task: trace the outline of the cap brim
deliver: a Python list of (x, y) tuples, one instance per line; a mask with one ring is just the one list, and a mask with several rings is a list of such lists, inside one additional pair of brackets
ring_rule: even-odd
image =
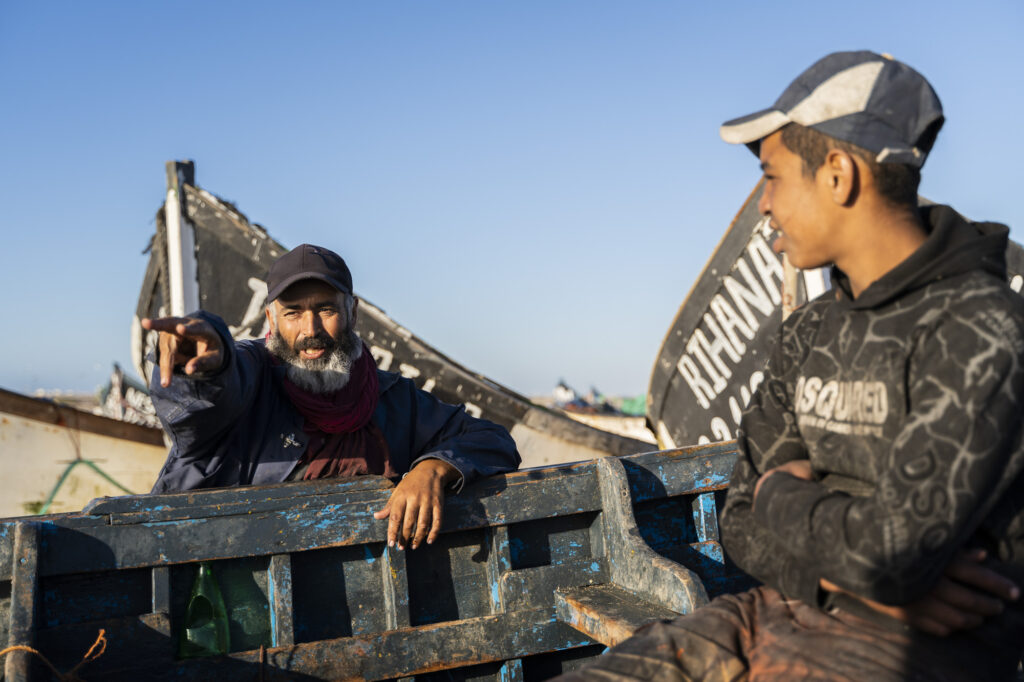
[(720, 126), (720, 136), (725, 142), (733, 144), (749, 144), (760, 140), (777, 131), (791, 121), (787, 115), (775, 109), (767, 109), (746, 116), (728, 121)]
[(295, 273), (278, 284), (273, 291), (268, 291), (267, 300), (268, 303), (272, 302), (278, 298), (287, 288), (299, 281), (313, 279), (325, 282), (335, 288), (340, 292), (352, 295), (352, 291), (347, 287), (333, 278), (327, 276), (321, 273), (311, 272), (309, 273)]

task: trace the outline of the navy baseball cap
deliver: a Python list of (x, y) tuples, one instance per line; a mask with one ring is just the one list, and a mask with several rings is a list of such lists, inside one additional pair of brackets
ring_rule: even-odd
[(353, 293), (351, 274), (343, 259), (335, 253), (325, 248), (308, 244), (302, 244), (279, 258), (271, 267), (267, 277), (268, 294), (267, 303), (275, 300), (291, 285), (301, 280), (314, 279), (324, 281), (340, 291), (349, 294)]
[(866, 51), (833, 53), (821, 59), (795, 79), (770, 108), (724, 123), (719, 130), (725, 142), (746, 144), (757, 155), (761, 140), (791, 122), (815, 129), (835, 139), (845, 141), (874, 153), (876, 162), (922, 166), (944, 121), (941, 103), (928, 81), (913, 69), (889, 56)]

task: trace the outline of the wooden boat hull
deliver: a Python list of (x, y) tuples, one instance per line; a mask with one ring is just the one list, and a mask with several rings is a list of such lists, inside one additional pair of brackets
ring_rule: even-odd
[[(532, 404), (527, 398), (456, 363), (389, 317), (381, 308), (361, 298), (356, 330), (371, 349), (379, 368), (400, 373), (447, 403), (464, 405), (469, 413), (489, 419), (509, 429), (518, 446), (526, 467), (640, 452), (652, 449), (649, 443), (592, 428), (557, 411)], [(181, 201), (180, 214), (191, 233), (195, 248), (189, 253), (200, 254), (185, 270), (196, 272), (198, 305), (223, 317), (236, 339), (261, 338), (265, 335), (266, 284), (262, 280), (273, 261), (287, 250), (259, 226), (252, 223), (234, 207), (195, 185), (192, 164), (169, 163), (169, 174), (182, 178), (174, 194)], [(141, 376), (150, 376), (145, 359), (155, 342), (153, 335), (144, 333), (139, 323), (140, 318), (171, 314), (171, 271), (165, 206), (157, 215), (157, 227), (133, 325), (133, 358)]]
[[(62, 671), (73, 666), (103, 628), (109, 643), (106, 653), (81, 671), (89, 679), (352, 679), (435, 678), (430, 674), (444, 670), (443, 679), (542, 680), (598, 654), (631, 623), (673, 612), (688, 612), (715, 594), (745, 586), (749, 580), (726, 565), (718, 538), (716, 505), (736, 455), (731, 446), (722, 444), (523, 471), (480, 481), (446, 502), (444, 529), (436, 544), (401, 553), (385, 546), (386, 523), (372, 518), (390, 493), (390, 482), (374, 477), (98, 500), (81, 513), (0, 521), (0, 596), (0, 640), (36, 647)], [(177, 656), (182, 620), (198, 564), (210, 561), (231, 616), (231, 646), (228, 655), (184, 661)], [(7, 660), (9, 679), (36, 679), (32, 659), (19, 654)], [(625, 616), (613, 606), (628, 599), (633, 611)]]
[(769, 244), (771, 229), (756, 208), (763, 189), (760, 182), (745, 202), (680, 307), (660, 349), (653, 368), (648, 393), (648, 422), (663, 449), (683, 444), (717, 442), (734, 438), (741, 412), (761, 378), (774, 337), (780, 325), (784, 307), (798, 305), (828, 289), (827, 273), (822, 269), (798, 273), (785, 267), (783, 259), (772, 251)]
[[(764, 185), (760, 182), (749, 196), (680, 307), (656, 357), (649, 386), (647, 419), (660, 447), (669, 448), (684, 444), (718, 442), (734, 438), (742, 413), (761, 378), (785, 311), (812, 299), (830, 287), (827, 270), (796, 271), (770, 249), (771, 228), (756, 208)], [(1024, 248), (1011, 240), (1007, 250), (1008, 277), (1012, 287), (1020, 293), (1024, 280)]]
[(161, 430), (123, 422), (0, 389), (0, 467), (5, 473), (0, 479), (0, 517), (37, 513), (45, 507), (52, 512), (77, 511), (95, 497), (149, 492), (167, 455)]

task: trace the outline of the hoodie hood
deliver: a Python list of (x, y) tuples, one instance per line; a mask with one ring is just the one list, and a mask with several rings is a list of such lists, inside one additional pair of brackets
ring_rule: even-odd
[(969, 221), (950, 207), (942, 205), (930, 205), (919, 208), (928, 235), (926, 241), (908, 258), (865, 289), (858, 298), (853, 299), (847, 276), (837, 268), (832, 269), (833, 280), (842, 292), (845, 303), (854, 309), (867, 309), (877, 307), (932, 282), (962, 274), (974, 270), (981, 270), (1006, 280), (1006, 252), (1009, 228), (999, 223)]

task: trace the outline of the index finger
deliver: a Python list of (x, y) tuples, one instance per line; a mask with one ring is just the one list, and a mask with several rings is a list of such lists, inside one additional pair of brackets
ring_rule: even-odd
[(190, 338), (204, 340), (213, 343), (219, 347), (220, 343), (220, 336), (211, 324), (205, 320), (198, 318), (190, 317), (186, 317), (183, 324), (184, 328), (184, 335)]
[(187, 324), (191, 318), (170, 316), (159, 318), (143, 318), (140, 323), (144, 329), (149, 330), (177, 334), (177, 329), (178, 325)]

